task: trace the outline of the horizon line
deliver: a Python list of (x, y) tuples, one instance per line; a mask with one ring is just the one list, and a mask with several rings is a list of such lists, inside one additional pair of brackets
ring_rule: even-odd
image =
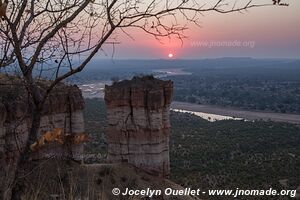
[(175, 58), (171, 59), (165, 58), (102, 58), (96, 57), (92, 60), (97, 60), (110, 61), (108, 60), (117, 61), (134, 61), (153, 60), (172, 61), (194, 61), (207, 60), (226, 59), (244, 59), (263, 60), (300, 60), (300, 57), (237, 57), (239, 56), (235, 57), (230, 56), (226, 57), (210, 57), (204, 58), (206, 57), (200, 58)]

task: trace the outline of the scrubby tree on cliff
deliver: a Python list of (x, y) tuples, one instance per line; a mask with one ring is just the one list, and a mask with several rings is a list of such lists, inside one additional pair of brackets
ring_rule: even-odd
[[(219, 0), (211, 1), (183, 0), (67, 0), (6, 0), (0, 2), (0, 70), (9, 68), (17, 69), (18, 74), (27, 90), (33, 103), (31, 119), (31, 126), (28, 140), (25, 147), (20, 154), (17, 165), (15, 186), (22, 186), (18, 177), (20, 173), (20, 167), (27, 163), (30, 152), (30, 145), (36, 141), (43, 107), (47, 98), (56, 85), (65, 79), (83, 70), (95, 55), (109, 45), (114, 45), (117, 41), (115, 35), (120, 34), (128, 34), (127, 29), (141, 29), (147, 34), (153, 35), (157, 39), (164, 37), (176, 36), (180, 41), (185, 37), (184, 32), (187, 27), (177, 22), (178, 18), (197, 24), (202, 14), (206, 12), (228, 13), (233, 12), (242, 12), (255, 7), (274, 5), (274, 1), (269, 0), (255, 2), (250, 0), (231, 1)], [(51, 84), (41, 87), (40, 82), (41, 77), (46, 77), (51, 80)], [(20, 199), (18, 187), (14, 187), (13, 198)]]

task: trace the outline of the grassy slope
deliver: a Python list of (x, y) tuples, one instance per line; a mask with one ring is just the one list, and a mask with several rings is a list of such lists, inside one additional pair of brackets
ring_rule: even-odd
[[(164, 190), (165, 188), (184, 189), (171, 181), (149, 175), (134, 167), (123, 164), (100, 164), (80, 165), (77, 163), (69, 163), (59, 160), (49, 160), (44, 162), (35, 171), (27, 176), (27, 189), (22, 199), (27, 200), (39, 200), (66, 199), (75, 200), (79, 199), (102, 200), (128, 200), (126, 199), (136, 200), (145, 199), (140, 196), (138, 197), (120, 196), (115, 196), (111, 193), (114, 188), (119, 188), (121, 192), (125, 192), (126, 188), (138, 190), (143, 190), (147, 188)], [(155, 196), (152, 200), (195, 200), (198, 198), (186, 197)]]

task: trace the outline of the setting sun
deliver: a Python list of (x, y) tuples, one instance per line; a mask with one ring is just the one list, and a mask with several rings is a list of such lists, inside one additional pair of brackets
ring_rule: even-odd
[(169, 53), (168, 56), (169, 58), (173, 58), (174, 57), (173, 53)]

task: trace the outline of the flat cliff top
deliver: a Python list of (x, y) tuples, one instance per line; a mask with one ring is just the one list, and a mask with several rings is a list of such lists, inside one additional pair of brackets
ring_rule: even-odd
[(105, 86), (105, 99), (106, 105), (110, 108), (122, 107), (126, 106), (131, 107), (146, 107), (152, 110), (156, 110), (160, 108), (169, 106), (172, 100), (173, 88), (173, 81), (166, 81), (157, 79), (152, 76), (144, 76), (142, 77), (135, 77), (131, 80), (124, 80), (119, 82), (115, 82), (112, 86)]
[[(25, 89), (25, 85), (26, 83), (20, 78), (16, 76), (7, 75), (7, 74), (0, 73), (0, 97), (3, 96), (5, 96), (6, 92), (9, 92), (6, 90), (12, 90), (10, 89), (18, 90), (18, 94), (20, 95), (24, 95), (26, 93)], [(58, 83), (54, 89), (52, 90), (56, 92), (61, 91), (62, 91), (67, 88), (73, 87), (77, 87), (75, 84), (74, 86), (63, 83)], [(37, 81), (39, 88), (47, 88), (51, 83), (51, 81), (45, 79), (41, 79)], [(22, 89), (22, 92), (21, 92), (17, 89)], [(14, 91), (10, 91), (15, 93), (17, 93)]]
[(140, 77), (136, 76), (131, 80), (125, 80), (113, 83), (113, 85), (111, 86), (106, 86), (106, 89), (113, 89), (130, 88), (137, 87), (146, 89), (150, 89), (161, 88), (167, 86), (171, 86), (173, 85), (172, 81), (164, 81), (156, 78), (152, 76), (146, 76)]
[[(11, 76), (4, 74), (0, 74), (0, 110), (2, 113), (7, 112), (11, 118), (18, 118), (17, 116), (25, 114), (26, 112), (30, 112), (31, 109), (29, 109), (33, 103), (26, 89), (25, 84), (21, 79), (15, 76)], [(53, 90), (48, 97), (45, 103), (44, 107), (43, 114), (48, 114), (61, 113), (68, 112), (68, 110), (82, 110), (84, 107), (84, 100), (81, 93), (80, 89), (75, 85), (68, 85), (63, 83), (59, 83)], [(42, 92), (45, 92), (44, 88), (45, 88), (52, 82), (45, 80), (39, 80), (38, 85), (42, 90)]]

